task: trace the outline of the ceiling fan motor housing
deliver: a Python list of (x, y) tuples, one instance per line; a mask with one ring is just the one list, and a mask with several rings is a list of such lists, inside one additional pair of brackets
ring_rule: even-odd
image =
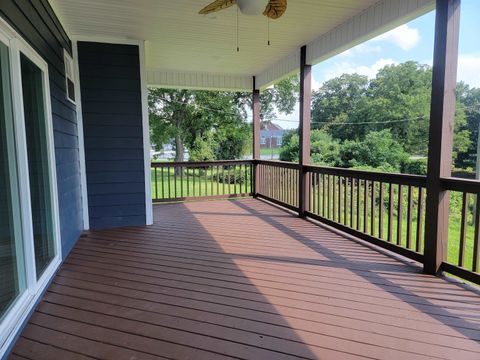
[(241, 12), (246, 15), (252, 16), (257, 15), (261, 15), (264, 11), (266, 7), (269, 2), (269, 0), (237, 0), (237, 4)]

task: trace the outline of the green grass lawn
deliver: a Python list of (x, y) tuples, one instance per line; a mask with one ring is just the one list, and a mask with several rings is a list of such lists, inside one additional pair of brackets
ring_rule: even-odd
[(282, 148), (275, 148), (271, 149), (265, 148), (261, 148), (260, 150), (260, 154), (263, 156), (269, 156), (273, 154), (273, 155), (278, 157), (280, 155), (281, 149)]
[(235, 182), (233, 166), (231, 169), (229, 182), (229, 171), (220, 167), (218, 172), (216, 168), (206, 170), (197, 168), (188, 170), (188, 176), (186, 169), (182, 175), (175, 175), (173, 168), (163, 170), (163, 174), (161, 168), (157, 168), (155, 174), (155, 169), (151, 169), (152, 189), (152, 198), (162, 200), (188, 197), (209, 196), (235, 195), (242, 194), (249, 194), (251, 190), (250, 181), (250, 174), (244, 174), (249, 168), (237, 166), (236, 168), (237, 178)]

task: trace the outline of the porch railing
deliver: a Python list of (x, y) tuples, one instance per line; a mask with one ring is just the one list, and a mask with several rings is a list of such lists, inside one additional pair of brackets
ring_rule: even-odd
[(299, 183), (300, 179), (299, 169), (299, 165), (294, 163), (275, 161), (266, 161), (260, 160), (256, 162), (258, 178), (258, 189), (256, 189), (257, 195), (282, 206), (294, 211), (298, 211), (299, 207)]
[(447, 253), (440, 269), (475, 283), (480, 284), (480, 194), (480, 182), (476, 181), (456, 178), (445, 178), (441, 180), (443, 189), (449, 190), (450, 196), (450, 204), (448, 234), (448, 240), (449, 244)]
[[(299, 201), (300, 183), (306, 177), (305, 216), (309, 217), (404, 256), (423, 263), (425, 242), (426, 176), (384, 173), (315, 166), (300, 166), (295, 163), (258, 160), (239, 161), (222, 161), (175, 163), (152, 163), (152, 191), (155, 202), (178, 201), (207, 198), (235, 198), (255, 195), (296, 212), (300, 211)], [(443, 188), (449, 191), (450, 199), (448, 244), (445, 244), (445, 257), (440, 269), (472, 282), (480, 283), (480, 182), (453, 178), (442, 179)]]
[(401, 174), (390, 174), (347, 169), (310, 166), (305, 166), (309, 195), (306, 207), (308, 216), (338, 228), (355, 236), (423, 263), (423, 241), (425, 210), (425, 195), (426, 177)]
[(231, 198), (248, 196), (252, 195), (253, 162), (250, 159), (245, 161), (220, 161), (198, 162), (155, 162), (151, 163), (152, 196), (154, 202), (162, 202), (191, 200), (207, 198)]

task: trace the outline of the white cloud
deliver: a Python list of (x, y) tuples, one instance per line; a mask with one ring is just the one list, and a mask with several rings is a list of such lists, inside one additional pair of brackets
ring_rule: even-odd
[(392, 43), (404, 50), (407, 51), (415, 47), (419, 43), (420, 39), (420, 33), (418, 29), (409, 27), (408, 25), (404, 24), (392, 30), (373, 39), (375, 41), (387, 41)]
[(463, 81), (473, 87), (480, 87), (480, 54), (460, 54), (458, 60), (458, 71), (457, 75), (458, 81)]
[(369, 66), (363, 65), (357, 65), (353, 63), (347, 61), (337, 62), (334, 63), (333, 66), (327, 69), (323, 73), (323, 80), (325, 81), (342, 75), (343, 74), (351, 74), (355, 73), (366, 76), (370, 79), (374, 78), (380, 69), (387, 65), (396, 64), (398, 63), (392, 59), (387, 59), (381, 58), (373, 64)]
[(362, 43), (339, 54), (338, 56), (345, 57), (349, 57), (354, 56), (360, 54), (376, 53), (380, 53), (382, 50), (381, 46), (377, 45), (373, 45), (368, 43)]
[(312, 76), (312, 83), (311, 88), (312, 86), (312, 91), (314, 91), (318, 90), (321, 86), (322, 84), (318, 81), (316, 80), (315, 76)]

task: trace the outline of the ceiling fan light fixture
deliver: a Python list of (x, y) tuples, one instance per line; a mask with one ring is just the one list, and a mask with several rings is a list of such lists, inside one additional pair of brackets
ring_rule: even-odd
[(264, 12), (265, 9), (269, 2), (269, 0), (237, 0), (237, 5), (242, 13), (243, 14), (251, 16), (260, 15)]

